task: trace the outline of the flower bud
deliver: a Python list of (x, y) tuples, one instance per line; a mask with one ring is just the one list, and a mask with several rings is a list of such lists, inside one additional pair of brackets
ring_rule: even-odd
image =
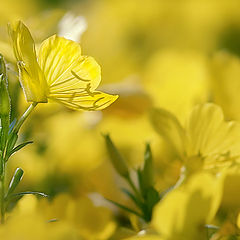
[(152, 152), (149, 144), (147, 144), (144, 156), (144, 160), (143, 175), (143, 180), (145, 188), (148, 188), (153, 187), (154, 183), (154, 174), (153, 167)]
[(117, 149), (113, 143), (109, 135), (107, 134), (108, 135), (104, 135), (105, 140), (107, 149), (110, 157), (110, 159), (115, 169), (122, 177), (126, 178), (130, 175), (129, 174), (128, 168), (125, 161), (122, 156)]

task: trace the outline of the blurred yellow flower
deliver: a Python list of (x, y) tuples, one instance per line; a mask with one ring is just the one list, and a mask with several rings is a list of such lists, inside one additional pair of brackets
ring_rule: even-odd
[(203, 173), (199, 173), (190, 178), (187, 183), (169, 193), (163, 200), (159, 202), (154, 211), (152, 223), (155, 228), (161, 235), (164, 239), (171, 240), (200, 240), (205, 239), (206, 233), (206, 229), (204, 225), (212, 221), (219, 207), (221, 201), (223, 185), (224, 175), (218, 178), (216, 178), (209, 174)]
[(192, 172), (203, 169), (201, 168), (216, 170), (219, 168), (230, 166), (239, 162), (238, 158), (240, 154), (240, 145), (239, 141), (240, 137), (240, 125), (236, 122), (225, 122), (221, 108), (214, 104), (206, 103), (195, 107), (191, 113), (185, 128), (183, 127), (175, 116), (166, 110), (160, 109), (153, 110), (151, 118), (156, 131), (165, 139), (175, 152), (178, 157), (185, 163), (189, 172)]
[(40, 240), (44, 239), (47, 240), (74, 240), (81, 239), (77, 230), (73, 225), (69, 223), (64, 221), (60, 222), (60, 221), (52, 223), (47, 221), (43, 215), (42, 210), (39, 206), (39, 202), (35, 196), (31, 195), (27, 195), (20, 199), (15, 209), (10, 213), (8, 218), (5, 224), (0, 226), (0, 239), (11, 240), (16, 239), (33, 240), (31, 239)]
[(46, 199), (42, 199), (38, 209), (43, 209), (44, 214), (50, 219), (56, 219), (60, 222), (66, 222), (70, 225), (75, 227), (79, 234), (83, 239), (108, 239), (114, 232), (116, 228), (116, 224), (113, 218), (113, 215), (111, 211), (105, 207), (100, 206), (96, 206), (86, 197), (81, 197), (77, 199), (73, 199), (70, 195), (65, 194), (61, 194), (54, 198), (54, 200), (50, 203)]
[(9, 32), (13, 42), (13, 48), (17, 61), (20, 77), (20, 81), (24, 91), (27, 102), (45, 103), (51, 100), (58, 102), (72, 109), (79, 110), (101, 110), (108, 106), (116, 100), (118, 96), (110, 95), (99, 91), (95, 91), (101, 80), (101, 72), (100, 67), (92, 57), (84, 56), (81, 55), (81, 49), (79, 44), (70, 40), (54, 35), (44, 41), (41, 45), (38, 53), (36, 53), (34, 41), (27, 27), (20, 21), (19, 21), (9, 26)]

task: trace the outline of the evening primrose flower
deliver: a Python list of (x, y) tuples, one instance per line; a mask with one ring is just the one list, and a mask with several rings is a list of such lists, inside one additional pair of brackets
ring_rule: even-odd
[(230, 122), (225, 122), (223, 113), (220, 107), (211, 103), (206, 103), (195, 107), (191, 113), (185, 127), (184, 127), (174, 115), (163, 109), (156, 109), (152, 111), (151, 117), (152, 123), (155, 129), (166, 141), (171, 147), (176, 154), (184, 163), (189, 172), (193, 172), (203, 169), (210, 169), (214, 171), (231, 166), (235, 164), (239, 164), (240, 149), (240, 145), (239, 141), (240, 137), (240, 123), (232, 121)]
[(19, 21), (9, 25), (9, 33), (12, 40), (14, 52), (16, 58), (19, 71), (19, 77), (21, 85), (24, 91), (25, 96), (28, 102), (39, 103), (46, 103), (50, 100), (60, 103), (74, 110), (101, 110), (108, 106), (116, 100), (118, 96), (108, 94), (95, 90), (98, 86), (101, 80), (101, 72), (100, 67), (92, 57), (81, 55), (81, 48), (79, 44), (73, 41), (54, 35), (43, 41), (38, 52), (36, 52), (33, 39), (27, 27), (20, 21)]

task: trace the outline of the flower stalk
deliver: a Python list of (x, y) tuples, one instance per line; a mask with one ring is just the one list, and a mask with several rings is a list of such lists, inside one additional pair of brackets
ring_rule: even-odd
[(34, 109), (38, 103), (37, 102), (33, 102), (27, 109), (16, 124), (13, 132), (18, 133), (18, 132), (22, 125)]

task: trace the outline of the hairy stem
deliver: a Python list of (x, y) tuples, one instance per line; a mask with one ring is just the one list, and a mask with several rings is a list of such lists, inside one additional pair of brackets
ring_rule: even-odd
[(15, 126), (14, 131), (17, 132), (18, 132), (22, 125), (25, 121), (27, 118), (31, 113), (35, 107), (38, 103), (37, 102), (33, 102), (27, 109), (21, 117)]

